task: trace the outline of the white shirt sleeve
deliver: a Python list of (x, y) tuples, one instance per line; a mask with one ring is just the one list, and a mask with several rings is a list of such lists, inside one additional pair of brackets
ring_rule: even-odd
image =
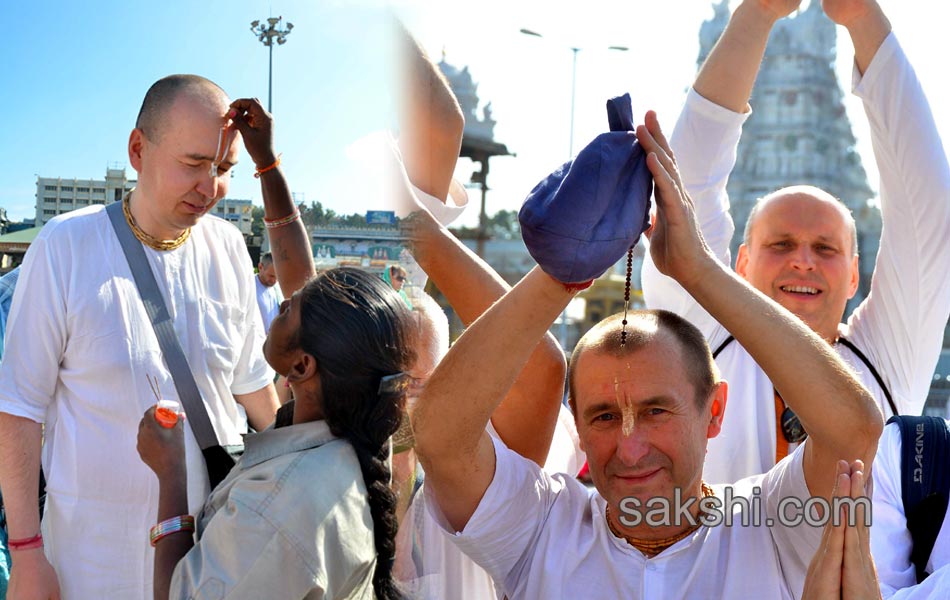
[(878, 50), (862, 78), (855, 68), (853, 92), (862, 98), (871, 128), (872, 145), (881, 176), (880, 193), (883, 226), (879, 250), (868, 297), (854, 312), (848, 322), (848, 335), (869, 357), (889, 386), (901, 413), (921, 414), (942, 344), (944, 326), (950, 313), (950, 220), (950, 167), (923, 89), (896, 38), (892, 32)]
[(449, 188), (448, 197), (443, 200), (423, 191), (410, 182), (400, 151), (395, 139), (387, 135), (390, 167), (396, 171), (390, 174), (397, 180), (408, 184), (412, 191), (413, 195), (401, 194), (393, 194), (393, 200), (394, 204), (393, 209), (398, 218), (404, 218), (414, 211), (422, 209), (430, 213), (442, 226), (447, 226), (460, 216), (468, 204), (467, 192), (460, 182), (453, 178)]
[(561, 404), (559, 411), (555, 429), (550, 448), (544, 464), (544, 471), (549, 474), (562, 473), (572, 476), (576, 476), (586, 462), (586, 455), (580, 447), (580, 442), (573, 414), (567, 406)]
[(242, 328), (243, 334), (240, 338), (243, 342), (235, 368), (233, 381), (231, 385), (231, 392), (238, 395), (255, 392), (265, 387), (273, 381), (274, 373), (264, 358), (262, 349), (265, 338), (262, 318), (257, 317), (260, 312), (257, 302), (255, 280), (252, 264), (242, 241), (240, 247), (235, 250), (236, 255), (232, 257), (240, 272), (238, 279), (243, 285), (241, 300), (244, 317), (243, 322), (238, 325)]
[(453, 178), (451, 182), (448, 196), (444, 201), (413, 186), (415, 195), (422, 207), (433, 215), (438, 222), (444, 226), (448, 226), (459, 217), (468, 205), (468, 197), (467, 192), (460, 182)]
[(0, 412), (30, 419), (40, 423), (45, 422), (47, 409), (53, 398), (59, 379), (59, 367), (65, 351), (67, 337), (66, 290), (68, 284), (63, 273), (69, 272), (71, 260), (68, 252), (57, 252), (58, 245), (50, 243), (50, 238), (59, 223), (50, 222), (31, 245), (22, 264), (20, 277), (14, 294), (7, 326), (7, 344), (0, 369)]
[[(751, 113), (735, 113), (704, 98), (691, 89), (670, 140), (685, 187), (692, 198), (701, 230), (708, 245), (723, 264), (731, 265), (730, 244), (734, 230), (726, 188), (728, 177), (735, 164), (742, 125)], [(713, 347), (727, 337), (725, 330), (674, 280), (659, 273), (647, 249), (642, 272), (642, 284), (645, 301), (649, 308), (670, 310), (684, 317), (699, 328)]]
[(492, 437), (496, 459), (494, 477), (474, 513), (462, 532), (455, 532), (447, 522), (427, 485), (423, 487), (426, 498), (426, 505), (432, 517), (462, 551), (488, 572), (496, 582), (508, 582), (529, 560), (551, 507), (563, 487), (560, 482), (543, 473), (539, 466), (509, 449), (499, 439)]
[(913, 543), (906, 525), (901, 488), (901, 459), (902, 443), (899, 426), (895, 423), (886, 426), (879, 442), (878, 449), (872, 468), (873, 526), (870, 531), (870, 546), (877, 570), (882, 593), (886, 597), (898, 590), (916, 584), (916, 572), (910, 558)]
[(885, 588), (882, 581), (882, 597), (887, 600), (944, 600), (950, 596), (950, 565), (946, 565), (933, 573), (921, 583), (895, 591)]
[[(803, 462), (807, 441), (767, 472), (763, 478), (763, 492), (766, 504), (766, 515), (773, 520), (773, 526), (769, 529), (776, 547), (785, 577), (796, 597), (800, 597), (809, 565), (820, 544), (824, 527), (811, 525), (805, 519), (796, 524), (783, 522), (780, 518), (779, 511), (783, 511), (785, 518), (798, 519), (804, 516), (802, 507), (811, 496), (805, 480)], [(795, 503), (790, 506), (783, 506), (783, 501), (788, 502), (788, 498), (795, 498)]]

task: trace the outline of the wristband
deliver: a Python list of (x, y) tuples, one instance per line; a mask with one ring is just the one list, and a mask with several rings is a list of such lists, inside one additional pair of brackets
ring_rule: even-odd
[(262, 174), (266, 172), (274, 169), (281, 164), (281, 159), (282, 153), (277, 155), (277, 157), (274, 163), (262, 168), (256, 168), (255, 171), (254, 177), (259, 179)]
[(287, 216), (276, 219), (270, 219), (264, 218), (264, 224), (267, 229), (275, 229), (292, 223), (300, 218), (301, 216), (299, 208), (295, 207), (294, 212)]
[(576, 293), (589, 288), (594, 283), (594, 278), (585, 282), (577, 283), (566, 283), (560, 282), (564, 287), (567, 292), (572, 293)]
[(27, 550), (42, 547), (43, 545), (42, 533), (39, 533), (30, 538), (18, 539), (8, 539), (8, 549), (11, 551)]

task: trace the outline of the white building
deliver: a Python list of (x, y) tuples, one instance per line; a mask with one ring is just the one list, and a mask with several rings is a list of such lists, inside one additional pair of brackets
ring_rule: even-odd
[(127, 179), (124, 168), (107, 168), (105, 180), (50, 178), (37, 176), (36, 207), (35, 222), (38, 227), (43, 225), (55, 216), (93, 204), (106, 204), (121, 200), (125, 193), (135, 187), (136, 181)]
[[(109, 204), (122, 199), (124, 195), (135, 187), (137, 181), (127, 179), (125, 168), (107, 168), (105, 180), (75, 179), (37, 177), (36, 206), (35, 224), (39, 227), (58, 215), (94, 204)], [(219, 201), (211, 213), (231, 222), (245, 235), (251, 235), (251, 227), (253, 206), (251, 200), (230, 199), (226, 198)]]
[(252, 232), (252, 217), (253, 205), (251, 200), (223, 198), (217, 203), (211, 213), (234, 224), (241, 232), (244, 236), (250, 236)]

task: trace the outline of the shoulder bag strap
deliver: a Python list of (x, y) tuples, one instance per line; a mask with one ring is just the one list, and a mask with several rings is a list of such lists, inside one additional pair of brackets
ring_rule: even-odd
[(109, 205), (106, 210), (124, 252), (138, 290), (155, 332), (166, 364), (172, 376), (174, 384), (187, 416), (187, 420), (202, 450), (218, 445), (218, 441), (203, 401), (174, 329), (173, 321), (167, 309), (142, 245), (135, 237), (123, 213), (122, 200)]
[(864, 354), (864, 353), (848, 340), (842, 336), (839, 336), (838, 341), (851, 350), (868, 369), (875, 380), (883, 391), (886, 400), (891, 410), (893, 415), (898, 415), (899, 413), (890, 393), (882, 378), (874, 366)]

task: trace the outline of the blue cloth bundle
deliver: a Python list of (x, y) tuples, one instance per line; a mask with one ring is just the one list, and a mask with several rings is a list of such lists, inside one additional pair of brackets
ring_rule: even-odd
[(519, 213), (522, 235), (530, 254), (547, 274), (564, 283), (583, 283), (600, 276), (637, 243), (642, 232), (649, 227), (649, 214), (653, 180), (646, 163), (646, 155), (635, 136), (630, 95), (626, 94), (606, 102), (610, 132), (599, 135), (578, 154), (575, 159), (564, 164), (544, 179), (530, 192)]

